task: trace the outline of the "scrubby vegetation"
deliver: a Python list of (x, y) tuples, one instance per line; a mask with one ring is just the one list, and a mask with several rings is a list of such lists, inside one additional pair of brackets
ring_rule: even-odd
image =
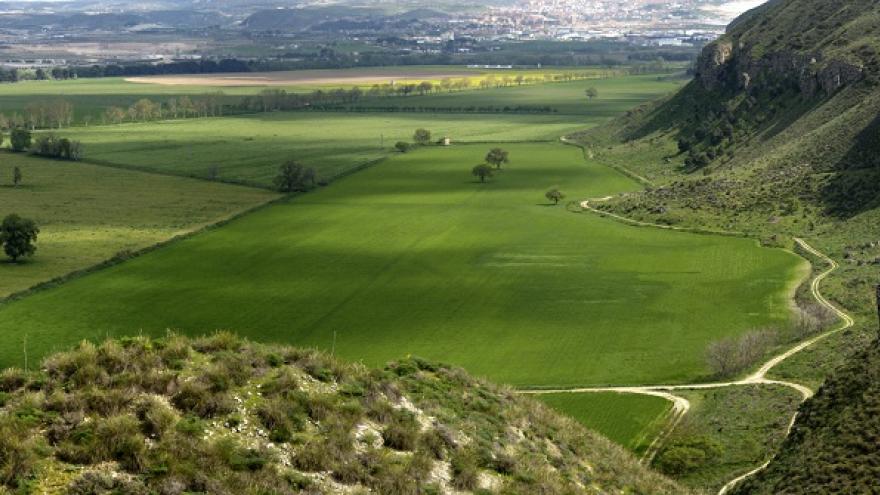
[(816, 395), (802, 407), (794, 429), (769, 467), (737, 488), (736, 494), (815, 493), (869, 493), (876, 488), (877, 480), (880, 476), (880, 466), (876, 463), (878, 440), (880, 436), (880, 417), (877, 413), (880, 408), (880, 341), (874, 341), (868, 348), (859, 352), (844, 366), (833, 373)]
[(685, 493), (681, 487), (645, 469), (619, 447), (533, 401), (466, 375), (462, 370), (417, 359), (404, 359), (377, 370), (343, 363), (317, 351), (252, 344), (225, 332), (193, 340), (174, 335), (156, 340), (136, 338), (81, 344), (74, 350), (47, 357), (38, 372), (8, 369), (0, 373), (0, 493), (162, 493), (197, 492), (223, 494), (378, 492), (387, 494), (444, 493), (453, 489), (486, 493)]
[(672, 477), (686, 486), (712, 494), (733, 477), (748, 471), (764, 462), (783, 441), (789, 421), (801, 399), (799, 392), (783, 386), (743, 385), (709, 390), (684, 391), (680, 393), (691, 402), (692, 408), (664, 444), (652, 462), (652, 467)]
[[(596, 206), (637, 220), (683, 227), (733, 231), (752, 235), (766, 245), (796, 249), (792, 237), (802, 237), (841, 265), (822, 284), (823, 295), (856, 317), (855, 327), (820, 341), (772, 369), (768, 376), (819, 387), (827, 375), (872, 340), (875, 315), (873, 295), (880, 255), (877, 223), (880, 219), (880, 123), (880, 38), (877, 3), (866, 0), (827, 3), (819, 0), (784, 0), (769, 2), (733, 23), (725, 36), (706, 48), (697, 65), (696, 79), (674, 97), (633, 110), (613, 125), (577, 136), (589, 155), (644, 178), (646, 191), (623, 195)], [(869, 491), (867, 480), (877, 479), (865, 456), (877, 457), (876, 438), (871, 437), (874, 421), (862, 406), (871, 401), (864, 378), (877, 372), (861, 354), (828, 382), (805, 408), (793, 435), (766, 473), (742, 486), (741, 493), (856, 493)], [(773, 348), (772, 339), (747, 338), (716, 343), (708, 353), (717, 375), (731, 374), (748, 367), (745, 357), (761, 355), (754, 348)], [(828, 327), (831, 315), (811, 307), (802, 307), (791, 328), (776, 331), (778, 342), (802, 340)], [(682, 454), (666, 467), (670, 474), (693, 459)], [(825, 260), (800, 252), (822, 270), (828, 268)], [(726, 411), (717, 409), (718, 425), (725, 424)], [(693, 435), (682, 439), (686, 443), (700, 440)], [(854, 378), (857, 366), (864, 377)]]

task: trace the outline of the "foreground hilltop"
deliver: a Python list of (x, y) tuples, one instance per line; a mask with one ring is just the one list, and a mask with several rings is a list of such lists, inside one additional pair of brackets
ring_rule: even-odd
[(222, 333), (192, 341), (179, 336), (109, 340), (99, 345), (83, 342), (77, 349), (48, 357), (38, 372), (7, 369), (0, 376), (0, 493), (112, 493), (211, 494), (320, 493), (684, 493), (680, 486), (640, 466), (628, 452), (532, 400), (471, 377), (459, 369), (409, 358), (379, 370), (343, 363), (317, 351), (250, 343)]

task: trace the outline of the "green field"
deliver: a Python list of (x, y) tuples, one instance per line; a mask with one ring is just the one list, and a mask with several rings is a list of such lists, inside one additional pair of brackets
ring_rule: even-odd
[[(392, 97), (365, 100), (353, 106), (366, 108), (379, 107), (419, 107), (460, 108), (493, 106), (497, 108), (522, 106), (527, 107), (550, 107), (553, 113), (584, 115), (592, 118), (612, 117), (641, 104), (677, 90), (682, 85), (683, 79), (656, 75), (636, 75), (590, 80), (581, 80), (534, 85), (512, 86), (473, 91), (431, 94), (422, 96)], [(590, 101), (584, 91), (591, 87), (598, 91), (598, 96)]]
[[(42, 282), (101, 262), (123, 250), (135, 250), (215, 222), (219, 219), (268, 201), (276, 196), (263, 190), (109, 168), (86, 164), (55, 161), (4, 152), (0, 152), (0, 219), (13, 212), (35, 220), (41, 228), (36, 256), (21, 264), (0, 263), (0, 298)], [(20, 166), (25, 181), (17, 189), (11, 186), (14, 166)]]
[(181, 120), (142, 124), (127, 124), (80, 129), (63, 134), (82, 141), (87, 161), (166, 173), (205, 177), (212, 166), (217, 166), (222, 179), (269, 187), (282, 162), (292, 159), (316, 168), (320, 177), (331, 178), (359, 164), (380, 158), (390, 153), (395, 142), (401, 140), (411, 141), (414, 129), (425, 126), (436, 136), (450, 136), (454, 142), (469, 141), (558, 140), (559, 136), (599, 121), (572, 116), (536, 115), (513, 115), (501, 117), (491, 115), (360, 114), (288, 112), (217, 118)]
[[(62, 98), (74, 104), (78, 120), (88, 114), (96, 123), (104, 109), (109, 106), (127, 107), (137, 100), (144, 97), (159, 101), (178, 96), (222, 92), (230, 104), (242, 96), (256, 94), (270, 86), (216, 86), (209, 83), (170, 85), (130, 82), (121, 77), (108, 77), (57, 81), (23, 81), (18, 83), (0, 85), (0, 112), (9, 115), (14, 112), (22, 113), (28, 103), (40, 100)], [(475, 82), (491, 73), (500, 79), (520, 73), (534, 77), (541, 77), (545, 74), (558, 74), (563, 72), (592, 73), (599, 77), (609, 73), (606, 69), (586, 67), (539, 70), (503, 71), (493, 71), (460, 67), (413, 66), (388, 68), (356, 68), (340, 70), (307, 70), (295, 72), (296, 77), (322, 78), (345, 77), (387, 76), (387, 82), (394, 80), (409, 80), (406, 74), (464, 73)], [(357, 86), (367, 89), (375, 83), (354, 84), (342, 78), (341, 82), (310, 83), (306, 84), (293, 82), (289, 84), (271, 85), (272, 89), (282, 89), (289, 92), (308, 92), (317, 89), (330, 89)], [(285, 72), (268, 73), (270, 77), (284, 79)], [(417, 81), (426, 80), (438, 83), (437, 77), (418, 77)], [(545, 88), (556, 83), (531, 86), (535, 88)], [(212, 74), (197, 76), (208, 78), (219, 76)], [(266, 73), (250, 74), (259, 78)], [(480, 94), (485, 91), (472, 91)]]
[[(549, 105), (561, 111), (539, 114), (434, 113), (408, 112), (378, 113), (337, 113), (295, 112), (254, 114), (205, 119), (176, 120), (136, 124), (83, 127), (60, 131), (63, 135), (83, 141), (87, 161), (143, 170), (205, 178), (215, 170), (221, 179), (254, 185), (269, 186), (281, 162), (292, 159), (316, 168), (322, 177), (331, 178), (360, 164), (387, 156), (397, 140), (410, 141), (415, 128), (429, 128), (436, 137), (448, 136), (455, 142), (554, 141), (564, 134), (597, 125), (635, 105), (670, 92), (680, 85), (677, 81), (657, 80), (657, 76), (630, 76), (604, 80), (557, 83), (409, 97), (375, 99), (385, 105), (412, 104), (444, 107), (458, 101), (463, 106), (490, 104), (500, 107), (519, 104)], [(598, 87), (600, 96), (590, 103), (584, 95), (584, 89), (591, 85)], [(97, 92), (103, 83), (117, 89), (132, 84), (117, 82), (88, 83)], [(154, 85), (133, 85), (140, 87), (169, 87)]]
[(658, 397), (633, 394), (623, 394), (612, 392), (591, 392), (589, 393), (565, 393), (543, 394), (535, 397), (555, 409), (577, 420), (587, 427), (636, 452), (640, 452), (646, 448), (663, 427), (670, 405), (669, 401)]
[(706, 375), (702, 355), (709, 340), (785, 321), (789, 313), (789, 288), (803, 260), (785, 251), (759, 248), (752, 240), (634, 228), (587, 213), (578, 214), (547, 205), (542, 193), (557, 184), (573, 199), (636, 189), (638, 185), (599, 163), (584, 163), (579, 149), (559, 144), (510, 144), (511, 164), (488, 184), (478, 184), (469, 171), (490, 145), (435, 147), (396, 157), (318, 191), (266, 209), (158, 251), (12, 303), (0, 309), (0, 328), (10, 344), (0, 350), (1, 365), (21, 364), (21, 345), (26, 334), (31, 357), (82, 339), (136, 333), (162, 334), (168, 327), (195, 334), (227, 328), (257, 340), (330, 348), (343, 357), (377, 365), (409, 353), (460, 365), (472, 372), (515, 385), (572, 385), (690, 381)]

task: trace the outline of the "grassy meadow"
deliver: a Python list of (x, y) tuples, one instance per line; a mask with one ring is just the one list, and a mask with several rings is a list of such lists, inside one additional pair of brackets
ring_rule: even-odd
[(591, 392), (587, 393), (559, 393), (536, 395), (536, 398), (555, 409), (575, 419), (590, 429), (598, 432), (621, 445), (635, 452), (642, 452), (661, 430), (671, 406), (668, 400), (653, 396), (607, 392)]
[[(592, 119), (614, 117), (629, 109), (672, 92), (681, 87), (683, 80), (677, 77), (652, 74), (581, 80), (533, 85), (512, 86), (460, 92), (442, 92), (422, 96), (394, 97), (363, 100), (352, 108), (395, 107), (399, 108), (416, 107), (459, 108), (495, 106), (493, 107), (550, 107), (551, 113), (583, 115)], [(598, 96), (591, 100), (586, 97), (585, 90), (594, 87), (598, 92)]]
[[(76, 108), (77, 121), (81, 122), (83, 116), (88, 116), (97, 123), (104, 109), (109, 106), (126, 107), (141, 98), (148, 98), (158, 101), (180, 96), (222, 92), (230, 103), (235, 102), (240, 96), (254, 95), (267, 88), (280, 89), (290, 92), (306, 92), (356, 86), (367, 89), (377, 82), (388, 83), (392, 81), (417, 83), (424, 80), (439, 84), (440, 80), (439, 75), (452, 72), (471, 79), (475, 87), (481, 79), (492, 76), (498, 79), (519, 74), (531, 77), (541, 77), (567, 72), (590, 73), (599, 78), (614, 72), (599, 68), (583, 68), (509, 71), (499, 70), (470, 69), (465, 67), (452, 67), (413, 66), (388, 68), (358, 68), (339, 70), (308, 70), (291, 72), (257, 73), (244, 73), (243, 77), (266, 77), (272, 80), (266, 85), (219, 86), (212, 84), (212, 79), (224, 76), (217, 74), (186, 76), (190, 83), (173, 85), (143, 82), (131, 82), (122, 77), (92, 78), (55, 81), (24, 81), (13, 84), (0, 84), (0, 112), (8, 115), (14, 112), (22, 113), (28, 103), (39, 100), (62, 98), (73, 103)], [(366, 77), (383, 77), (381, 81), (364, 82)], [(557, 83), (550, 83), (531, 86), (535, 88), (546, 88)], [(290, 74), (288, 84), (283, 82), (286, 74)], [(484, 93), (475, 89), (468, 92)], [(407, 74), (420, 74), (416, 78)], [(438, 76), (429, 76), (435, 72)]]
[(584, 163), (580, 149), (560, 144), (510, 144), (511, 163), (491, 181), (481, 185), (469, 173), (490, 145), (435, 146), (392, 158), (320, 190), (262, 210), (171, 246), (0, 307), (0, 328), (10, 344), (0, 349), (0, 365), (21, 365), (21, 343), (27, 335), (30, 356), (41, 355), (82, 339), (136, 333), (161, 334), (170, 328), (193, 334), (228, 328), (254, 339), (325, 348), (345, 358), (378, 365), (407, 353), (461, 365), (473, 373), (518, 386), (553, 386), (691, 381), (706, 375), (702, 356), (708, 341), (787, 320), (789, 312), (789, 287), (803, 260), (785, 251), (760, 248), (751, 240), (634, 228), (587, 213), (577, 214), (547, 203), (542, 193), (557, 185), (573, 200), (636, 189), (635, 183), (597, 162)]
[[(102, 167), (88, 164), (57, 161), (4, 152), (0, 152), (0, 219), (13, 212), (35, 220), (41, 229), (37, 253), (25, 263), (13, 264), (0, 261), (0, 298), (40, 283), (101, 262), (121, 251), (136, 250), (215, 222), (219, 219), (268, 201), (277, 196), (264, 190)], [(13, 169), (16, 165), (22, 170), (23, 182), (18, 188), (12, 187)]]
[[(415, 105), (442, 108), (455, 104), (461, 107), (490, 104), (499, 107), (514, 105), (548, 105), (560, 111), (536, 114), (381, 112), (353, 113), (284, 112), (74, 128), (60, 131), (63, 135), (83, 141), (86, 160), (96, 163), (164, 173), (204, 178), (216, 174), (222, 180), (269, 187), (280, 163), (293, 158), (316, 169), (321, 177), (331, 178), (360, 164), (381, 158), (391, 153), (394, 142), (411, 140), (413, 132), (418, 126), (430, 129), (435, 137), (450, 136), (454, 142), (555, 141), (562, 135), (597, 125), (637, 104), (666, 94), (679, 86), (679, 80), (658, 80), (657, 76), (626, 76), (592, 81), (577, 81), (407, 97), (365, 100), (364, 106), (376, 101), (383, 106)], [(600, 95), (592, 101), (587, 100), (583, 90), (595, 85)], [(136, 86), (170, 88), (177, 87), (141, 84)], [(130, 85), (116, 82), (116, 87)]]
[(414, 129), (428, 127), (436, 137), (449, 136), (455, 141), (492, 141), (557, 140), (563, 134), (584, 127), (584, 119), (572, 116), (538, 115), (511, 115), (500, 118), (494, 115), (358, 114), (334, 113), (280, 112), (216, 118), (179, 120), (140, 124), (126, 124), (78, 129), (63, 134), (82, 141), (87, 161), (163, 173), (200, 177), (207, 177), (212, 167), (217, 167), (220, 179), (269, 187), (281, 163), (292, 158), (307, 166), (315, 167), (320, 178), (331, 178), (356, 166), (388, 155), (397, 141), (411, 141)]

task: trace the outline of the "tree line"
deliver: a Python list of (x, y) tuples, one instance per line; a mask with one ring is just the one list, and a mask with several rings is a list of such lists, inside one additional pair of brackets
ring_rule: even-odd
[(39, 128), (57, 128), (68, 127), (73, 123), (75, 115), (73, 104), (63, 99), (51, 99), (34, 101), (26, 104), (22, 113), (14, 112), (8, 116), (0, 112), (0, 129), (8, 130), (18, 128), (28, 128), (32, 130)]
[[(540, 76), (527, 76), (522, 74), (499, 77), (493, 74), (483, 78), (443, 78), (437, 83), (430, 81), (422, 81), (418, 83), (393, 83), (375, 84), (365, 90), (356, 86), (350, 89), (340, 88), (329, 90), (318, 89), (309, 93), (289, 93), (282, 89), (265, 89), (256, 95), (243, 97), (238, 104), (238, 110), (253, 112), (278, 111), (306, 109), (332, 109), (336, 105), (354, 104), (369, 99), (396, 97), (420, 96), (476, 89), (487, 89), (553, 82), (564, 82), (597, 78), (592, 72), (565, 72), (563, 73), (547, 73)], [(526, 111), (526, 107), (520, 106), (520, 111)], [(507, 107), (509, 111), (517, 107)]]
[(141, 98), (127, 107), (113, 106), (106, 108), (101, 115), (101, 121), (105, 124), (117, 124), (125, 122), (142, 122), (172, 118), (176, 119), (181, 118), (207, 117), (222, 116), (226, 106), (224, 101), (225, 93), (219, 92), (209, 93), (196, 97), (183, 96), (170, 98), (164, 101), (154, 101), (148, 98)]

